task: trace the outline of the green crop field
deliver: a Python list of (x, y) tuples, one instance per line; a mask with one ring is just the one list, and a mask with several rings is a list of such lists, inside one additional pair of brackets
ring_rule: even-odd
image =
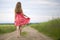
[(60, 40), (60, 19), (58, 18), (56, 19), (54, 19), (47, 22), (39, 23), (34, 24), (30, 24), (31, 27), (34, 28), (40, 32), (54, 39), (55, 40)]
[(16, 28), (15, 27), (13, 24), (0, 24), (0, 35), (3, 34), (15, 31)]

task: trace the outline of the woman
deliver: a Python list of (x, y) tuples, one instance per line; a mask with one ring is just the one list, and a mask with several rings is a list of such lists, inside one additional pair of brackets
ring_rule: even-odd
[[(22, 28), (22, 26), (28, 24), (30, 20), (31, 19), (24, 14), (23, 13), (21, 5), (21, 2), (17, 2), (15, 10), (15, 26), (18, 26), (16, 27), (17, 29), (17, 33), (19, 33), (19, 29), (20, 30), (20, 34), (21, 34)], [(27, 18), (26, 19), (26, 17), (27, 17)], [(18, 35), (18, 36), (19, 36), (20, 35)]]

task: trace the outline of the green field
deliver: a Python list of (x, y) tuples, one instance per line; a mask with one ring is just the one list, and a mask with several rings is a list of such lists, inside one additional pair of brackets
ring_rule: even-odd
[(16, 29), (14, 25), (12, 24), (8, 25), (10, 24), (0, 24), (0, 35), (3, 34), (15, 31), (15, 29)]
[(30, 24), (31, 27), (34, 28), (40, 32), (54, 39), (55, 40), (60, 40), (60, 19), (58, 18), (59, 19), (54, 19), (47, 22), (39, 23), (34, 24)]

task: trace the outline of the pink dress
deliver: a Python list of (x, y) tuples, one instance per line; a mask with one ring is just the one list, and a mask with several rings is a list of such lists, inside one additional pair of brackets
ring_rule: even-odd
[(31, 18), (26, 18), (21, 12), (17, 12), (19, 13), (16, 13), (15, 18), (15, 26), (21, 26), (29, 23), (30, 19)]

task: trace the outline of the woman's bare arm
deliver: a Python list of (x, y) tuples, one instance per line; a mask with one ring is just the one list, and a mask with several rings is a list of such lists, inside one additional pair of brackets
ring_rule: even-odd
[(22, 10), (22, 14), (26, 17), (29, 17), (27, 16), (23, 13), (23, 12)]

